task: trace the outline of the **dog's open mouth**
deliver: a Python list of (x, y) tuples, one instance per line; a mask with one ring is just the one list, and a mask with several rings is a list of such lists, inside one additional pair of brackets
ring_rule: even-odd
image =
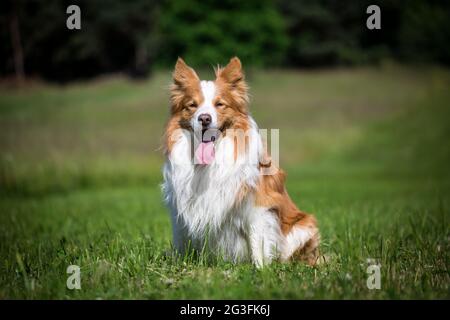
[(202, 138), (195, 151), (195, 158), (196, 164), (207, 165), (212, 163), (215, 157), (215, 147), (214, 143), (218, 136), (218, 130), (208, 129), (210, 130), (202, 130)]

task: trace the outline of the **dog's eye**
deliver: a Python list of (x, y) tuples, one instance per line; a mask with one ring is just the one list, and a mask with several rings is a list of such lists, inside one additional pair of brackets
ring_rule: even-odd
[(189, 107), (193, 108), (197, 107), (197, 104), (194, 102), (190, 102), (186, 105)]
[(223, 103), (219, 101), (220, 102), (216, 102), (215, 106), (218, 107), (222, 107), (225, 105)]

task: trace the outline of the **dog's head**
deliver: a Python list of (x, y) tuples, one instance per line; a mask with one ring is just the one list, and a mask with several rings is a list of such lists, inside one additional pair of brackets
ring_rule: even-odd
[(248, 126), (247, 116), (248, 112), (248, 88), (244, 78), (244, 73), (239, 58), (233, 57), (225, 68), (218, 67), (215, 71), (217, 78), (213, 81), (201, 81), (195, 71), (190, 67), (180, 58), (177, 61), (173, 75), (173, 83), (171, 87), (171, 116), (179, 119), (180, 128), (191, 130), (195, 135), (199, 137), (200, 142), (199, 146), (201, 155), (207, 148), (211, 149), (215, 140), (228, 129), (241, 129), (246, 130)]
[(201, 81), (194, 70), (190, 67), (180, 58), (177, 61), (173, 75), (173, 84), (171, 88), (171, 113), (179, 117), (183, 128), (190, 129), (194, 131), (213, 129), (218, 129), (222, 131), (234, 127), (240, 116), (247, 115), (248, 101), (247, 88), (241, 63), (239, 59), (236, 57), (231, 59), (226, 67), (216, 69), (216, 79), (213, 81)]

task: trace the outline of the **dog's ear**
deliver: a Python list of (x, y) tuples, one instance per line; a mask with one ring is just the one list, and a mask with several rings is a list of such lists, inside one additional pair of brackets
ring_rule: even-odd
[(244, 81), (244, 74), (242, 69), (242, 65), (240, 59), (237, 57), (233, 57), (227, 65), (226, 67), (222, 68), (218, 68), (216, 71), (216, 77), (221, 79), (225, 81), (225, 82), (234, 86), (238, 84), (240, 83), (238, 82)]
[(200, 81), (198, 76), (194, 70), (185, 63), (183, 59), (179, 57), (176, 63), (175, 68), (173, 74), (173, 78), (174, 84), (180, 88), (185, 88), (195, 84), (199, 82)]
[(227, 85), (235, 99), (240, 105), (245, 106), (248, 104), (248, 87), (245, 81), (245, 77), (240, 59), (237, 57), (233, 57), (228, 64), (224, 68), (220, 68), (220, 67), (216, 69), (216, 81)]
[(195, 90), (199, 90), (200, 80), (195, 71), (190, 67), (180, 58), (178, 58), (173, 74), (173, 83), (170, 88), (170, 93), (171, 109), (173, 113), (177, 112), (182, 105), (183, 100), (187, 94), (194, 92)]

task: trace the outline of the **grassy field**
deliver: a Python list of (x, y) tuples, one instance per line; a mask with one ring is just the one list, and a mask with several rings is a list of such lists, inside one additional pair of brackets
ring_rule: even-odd
[[(437, 68), (411, 68), (388, 65), (378, 68), (312, 71), (253, 71), (249, 75), (252, 97), (251, 111), (262, 128), (280, 128), (281, 164), (288, 172), (288, 188), (293, 199), (303, 210), (317, 214), (322, 236), (321, 250), (328, 261), (316, 267), (309, 267), (298, 263), (284, 264), (275, 263), (261, 271), (249, 264), (235, 265), (205, 256), (177, 258), (171, 252), (171, 229), (167, 212), (162, 202), (160, 189), (162, 157), (159, 145), (167, 116), (169, 72), (160, 72), (148, 81), (134, 82), (118, 77), (64, 86), (35, 84), (25, 89), (0, 88), (0, 298), (89, 299), (137, 298), (164, 299), (174, 298), (351, 299), (371, 299), (450, 298), (449, 250), (450, 246), (450, 71)], [(369, 290), (366, 285), (368, 263), (381, 264), (381, 290)], [(81, 290), (68, 290), (66, 268), (73, 264), (81, 266)], [(213, 72), (203, 72), (204, 77), (211, 77)]]

